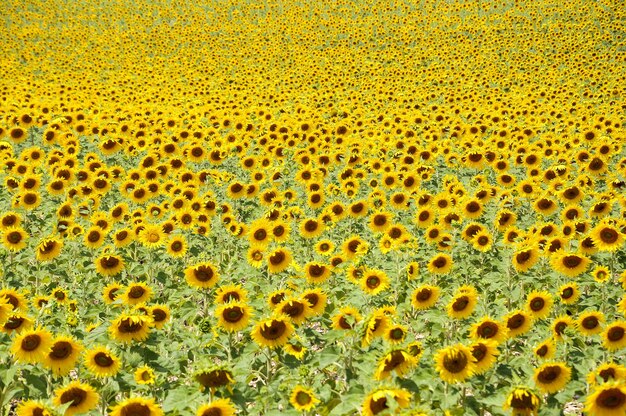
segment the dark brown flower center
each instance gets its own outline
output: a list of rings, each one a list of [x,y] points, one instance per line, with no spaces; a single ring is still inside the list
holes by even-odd
[[[94,362],[100,367],[109,367],[113,365],[114,363],[113,359],[107,354],[103,352],[98,352],[94,357]]]
[[[544,384],[548,384],[553,382],[558,379],[562,371],[561,366],[548,366],[539,372],[537,376],[537,380]]]
[[[70,408],[78,406],[87,398],[87,392],[81,388],[75,387],[62,393],[60,400],[61,404],[65,404],[71,402]]]
[[[612,409],[618,409],[626,403],[626,395],[618,388],[609,388],[603,390],[598,396],[595,403],[599,408]]]
[[[270,325],[262,325],[261,328],[260,333],[262,337],[268,340],[274,340],[278,339],[286,333],[287,327],[285,323],[281,321],[272,320]]]
[[[41,338],[39,335],[35,334],[32,334],[28,335],[22,340],[21,345],[22,350],[29,352],[35,350],[40,346],[41,342]]]
[[[443,367],[451,373],[458,373],[463,371],[467,367],[468,361],[468,357],[461,351],[454,351],[445,355],[443,361]]]
[[[607,337],[611,342],[615,342],[619,341],[623,339],[625,334],[625,329],[622,327],[617,326],[609,329],[607,333]]]
[[[73,350],[72,346],[69,342],[65,341],[58,341],[53,345],[50,353],[49,354],[49,358],[56,360],[62,360],[70,356]]]

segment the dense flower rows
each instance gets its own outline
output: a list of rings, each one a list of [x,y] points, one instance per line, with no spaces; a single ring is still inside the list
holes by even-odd
[[[544,415],[579,414],[617,416],[626,414],[626,129],[623,62],[626,10],[615,2],[466,2],[278,1],[80,0],[7,0],[2,4],[0,103],[0,402],[1,416],[99,415],[124,416],[271,414]]]

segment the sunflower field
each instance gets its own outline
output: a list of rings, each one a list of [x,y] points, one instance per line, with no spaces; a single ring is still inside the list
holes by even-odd
[[[626,416],[626,8],[621,0],[474,0],[316,0],[2,0],[0,11],[0,416],[433,415],[565,415]]]

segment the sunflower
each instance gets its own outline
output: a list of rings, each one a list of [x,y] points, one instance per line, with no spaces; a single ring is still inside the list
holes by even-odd
[[[121,362],[119,358],[107,348],[97,346],[85,352],[84,359],[84,363],[87,369],[94,377],[101,378],[114,376],[118,373],[121,366]]]
[[[623,246],[624,242],[624,237],[619,229],[605,222],[599,224],[590,231],[590,236],[595,246],[601,251],[607,251],[612,252],[617,250]]]
[[[548,339],[537,346],[534,350],[534,354],[538,357],[542,359],[549,359],[555,354],[556,348],[554,341],[552,339]]]
[[[247,302],[248,293],[242,286],[238,285],[226,285],[222,286],[216,289],[215,303],[220,304],[227,303],[233,301]]]
[[[249,321],[252,314],[251,309],[244,301],[231,301],[229,302],[220,304],[215,311],[215,315],[218,320],[218,325],[227,331],[231,332],[240,331],[247,327]]]
[[[12,289],[0,289],[0,299],[5,299],[5,302],[10,304],[12,306],[12,310],[26,310],[28,307],[28,303],[23,293]]]
[[[342,250],[344,254],[347,259],[352,260],[358,256],[366,253],[368,248],[367,242],[359,236],[353,235],[343,242],[342,246]]]
[[[122,298],[126,304],[131,306],[143,303],[148,302],[153,292],[152,287],[140,282],[132,283],[127,286],[125,291],[122,296]]]
[[[58,376],[63,376],[68,374],[75,366],[79,358],[83,348],[77,341],[69,337],[61,336],[54,339],[50,349],[44,361],[45,366],[51,369],[54,374]]]
[[[247,250],[246,260],[252,267],[259,268],[265,263],[265,259],[266,257],[264,251],[264,247],[256,246],[252,246]]]
[[[324,282],[330,277],[331,273],[331,268],[327,265],[317,262],[312,262],[307,264],[306,264],[304,268],[305,276],[308,282],[313,283],[319,284]]]
[[[151,318],[143,315],[133,315],[123,314],[116,319],[113,320],[109,328],[110,336],[114,339],[125,343],[129,343],[133,341],[143,341],[148,338],[150,331],[150,327],[152,322]]]
[[[176,235],[171,237],[166,244],[166,251],[171,257],[178,258],[184,257],[187,251],[188,247],[187,241],[184,237],[180,235]]]
[[[596,385],[592,393],[587,398],[585,402],[585,411],[591,416],[623,416],[626,412],[626,385],[623,381],[619,382],[612,381],[604,384]]]
[[[447,312],[449,317],[456,319],[464,319],[468,317],[472,314],[477,303],[478,296],[475,288],[468,286],[462,286],[457,292],[455,296],[451,299],[447,306]]]
[[[169,320],[171,316],[171,312],[168,306],[163,304],[156,304],[149,307],[150,316],[152,317],[153,325],[156,329],[162,329]]]
[[[328,296],[320,289],[310,289],[303,292],[300,297],[308,302],[309,306],[309,311],[310,316],[321,315],[324,311],[326,307],[328,300]]]
[[[560,341],[564,339],[563,335],[564,335],[566,329],[574,327],[574,321],[570,316],[566,315],[561,315],[555,319],[552,323],[551,328],[553,332],[553,337],[556,341]]]
[[[274,249],[268,256],[267,259],[268,272],[273,273],[279,273],[287,269],[293,260],[292,256],[290,251],[284,248],[279,248]]]
[[[53,344],[51,333],[45,329],[39,328],[23,331],[16,336],[13,340],[11,350],[17,362],[31,363],[44,362]]]
[[[130,228],[122,228],[116,232],[113,236],[113,242],[116,247],[124,247],[130,244],[134,240],[135,236]]]
[[[427,267],[430,273],[435,274],[440,274],[444,275],[449,273],[452,268],[453,264],[452,258],[447,254],[441,254],[441,253],[434,256],[429,262]]]
[[[569,277],[573,278],[585,272],[591,262],[591,261],[588,257],[574,253],[570,253],[563,251],[554,256],[552,262],[552,268],[557,271]]]
[[[538,416],[541,401],[540,397],[527,387],[516,387],[508,396],[503,406],[504,410],[512,409],[512,416]]]
[[[196,371],[193,375],[194,380],[200,384],[200,391],[205,391],[208,387],[211,392],[220,387],[228,387],[235,381],[231,370],[223,366],[213,366],[213,367]]]
[[[422,310],[430,308],[436,303],[439,297],[440,292],[440,288],[436,286],[428,285],[418,286],[412,293],[411,298],[411,303],[413,307],[417,310]]]
[[[568,305],[575,304],[577,300],[578,300],[580,296],[580,292],[577,283],[573,282],[562,285],[559,289],[558,294],[560,299],[562,303]]]
[[[54,237],[47,237],[42,240],[39,244],[36,249],[36,257],[37,261],[47,261],[52,260],[57,257],[60,253],[63,247],[63,241]]]
[[[507,336],[508,329],[499,322],[488,317],[484,317],[479,321],[473,324],[470,330],[470,336],[474,339],[489,340],[493,341],[497,344],[505,340]]]
[[[508,338],[513,338],[523,334],[529,331],[531,327],[533,322],[533,318],[528,312],[521,310],[516,310],[511,312],[505,316],[504,321],[508,330],[507,334]]]
[[[102,253],[95,261],[95,265],[97,273],[104,276],[114,276],[120,273],[124,269],[125,265],[123,260],[120,256],[112,254]]]
[[[415,357],[403,349],[394,349],[382,357],[379,361],[375,374],[375,380],[383,380],[389,378],[394,371],[399,377],[403,376],[416,366],[418,361],[416,357]]]
[[[386,332],[391,323],[390,324],[390,319],[386,314],[384,309],[375,309],[372,313],[368,319],[366,324],[363,329],[362,348],[364,348],[370,344],[375,338],[383,336]]]
[[[358,309],[350,306],[345,306],[340,309],[339,312],[332,317],[332,326],[334,329],[345,330],[353,329],[357,323],[361,321],[362,317]]]
[[[301,220],[299,230],[300,230],[300,234],[303,238],[310,239],[315,238],[320,236],[324,230],[325,226],[322,222],[314,218],[306,218]]]
[[[52,416],[54,413],[44,404],[40,402],[32,400],[21,401],[16,410],[16,416]]]
[[[394,324],[388,328],[385,334],[385,340],[392,344],[398,344],[403,342],[408,332],[408,328],[404,325]]]
[[[609,362],[601,365],[587,375],[587,383],[593,386],[598,384],[599,380],[601,385],[601,383],[606,383],[612,381],[626,381],[626,367],[622,365],[613,362]]]
[[[3,320],[1,314],[2,310],[2,306],[0,306],[0,331],[8,334],[19,333],[23,332],[24,330],[31,329],[33,325],[33,320],[25,314],[17,313],[12,313],[10,310],[10,304],[2,304],[7,305],[3,310],[8,311]]]
[[[146,247],[150,249],[155,249],[164,245],[165,241],[165,237],[163,231],[161,227],[157,225],[147,224],[140,232],[138,236],[141,243]]]
[[[306,348],[301,345],[297,344],[288,343],[283,346],[283,351],[288,354],[299,360],[302,360],[307,350]]]
[[[296,385],[292,391],[289,400],[291,404],[296,410],[301,411],[308,411],[314,408],[321,400],[317,399],[312,390],[300,385]]]
[[[213,288],[219,279],[219,276],[216,267],[212,264],[208,262],[204,262],[186,268],[184,272],[187,283],[191,286],[200,289]]]
[[[548,292],[544,291],[540,292],[535,291],[530,293],[527,297],[526,304],[528,311],[534,319],[543,319],[549,315],[553,304],[553,298]]]
[[[590,311],[581,313],[576,322],[578,331],[586,336],[590,336],[598,334],[602,331],[602,325],[604,322],[604,313],[597,311]]]
[[[163,416],[164,414],[163,410],[155,402],[153,398],[130,397],[111,408],[110,416]]]
[[[614,322],[607,326],[605,330],[602,333],[603,346],[610,351],[616,351],[626,347],[626,320],[620,320]]]
[[[472,354],[471,349],[461,344],[448,347],[438,350],[434,357],[436,368],[442,380],[449,383],[462,382],[473,375],[476,369],[475,364],[476,360]]]
[[[375,416],[393,407],[398,408],[405,408],[409,406],[411,401],[411,393],[403,389],[391,388],[380,388],[368,394],[365,399],[362,406],[362,412],[363,416]]]
[[[209,403],[201,406],[198,409],[195,416],[234,416],[236,412],[236,409],[232,402],[228,399],[215,399]]]
[[[335,244],[330,240],[326,239],[323,239],[316,243],[315,247],[315,251],[319,254],[322,255],[327,256],[332,254],[335,248]]]
[[[499,354],[496,342],[489,340],[479,340],[470,345],[469,347],[475,360],[475,374],[481,374],[489,370],[495,363]]]
[[[102,298],[106,304],[112,304],[117,299],[121,292],[123,286],[117,283],[111,283],[104,288],[102,294]]]
[[[154,370],[150,367],[146,365],[139,367],[135,370],[134,375],[135,382],[140,385],[151,385],[155,384],[156,377]]]
[[[531,246],[519,250],[514,253],[512,261],[513,261],[513,265],[517,272],[526,272],[536,264],[539,259],[539,249],[535,246]]]
[[[93,226],[86,230],[83,238],[85,246],[91,248],[97,248],[101,246],[104,242],[106,235],[100,227],[96,226]]]
[[[5,229],[2,233],[2,243],[6,249],[15,252],[22,250],[26,247],[26,242],[29,236],[21,227],[12,227]]]
[[[370,229],[374,232],[378,232],[380,233],[384,232],[391,226],[392,214],[388,212],[384,211],[379,212],[375,213],[370,216],[370,220],[368,225]]]
[[[17,213],[12,211],[8,211],[0,216],[0,231],[7,231],[8,229],[21,227],[22,220],[21,215]]]
[[[563,389],[569,381],[571,377],[571,369],[564,363],[558,362],[556,363],[546,363],[534,370],[534,379],[535,383],[539,389],[546,393],[555,393]]]
[[[100,397],[93,387],[87,384],[82,383],[78,381],[72,381],[66,386],[55,391],[55,396],[53,400],[54,405],[59,407],[69,403],[71,403],[64,413],[65,416],[71,416],[75,414],[79,414],[88,412],[94,409],[98,404]]]
[[[371,269],[367,269],[363,274],[360,280],[360,285],[362,290],[368,294],[373,296],[378,294],[386,290],[389,286],[389,279],[387,275],[383,271],[379,270]]]
[[[271,241],[271,235],[272,235],[270,230],[271,226],[270,222],[266,218],[262,218],[253,222],[247,232],[249,241],[252,246],[264,247],[268,245]]]
[[[256,343],[261,346],[266,346],[270,348],[274,348],[282,346],[287,343],[287,342],[295,330],[289,319],[283,316],[277,316],[275,317],[266,319],[257,323],[254,327],[251,333],[251,336]]]
[[[492,248],[493,244],[493,238],[490,233],[486,231],[478,232],[474,237],[471,242],[474,248],[479,251],[483,252],[487,252]]]

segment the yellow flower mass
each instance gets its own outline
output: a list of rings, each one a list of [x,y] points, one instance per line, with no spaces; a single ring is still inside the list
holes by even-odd
[[[0,26],[0,401],[19,416],[94,414],[122,416],[273,414],[287,413],[389,415],[511,414],[525,416],[573,411],[602,416],[623,416],[626,408],[624,353],[626,346],[626,124],[624,53],[626,9],[620,1],[448,1],[142,0],[2,0]]]

